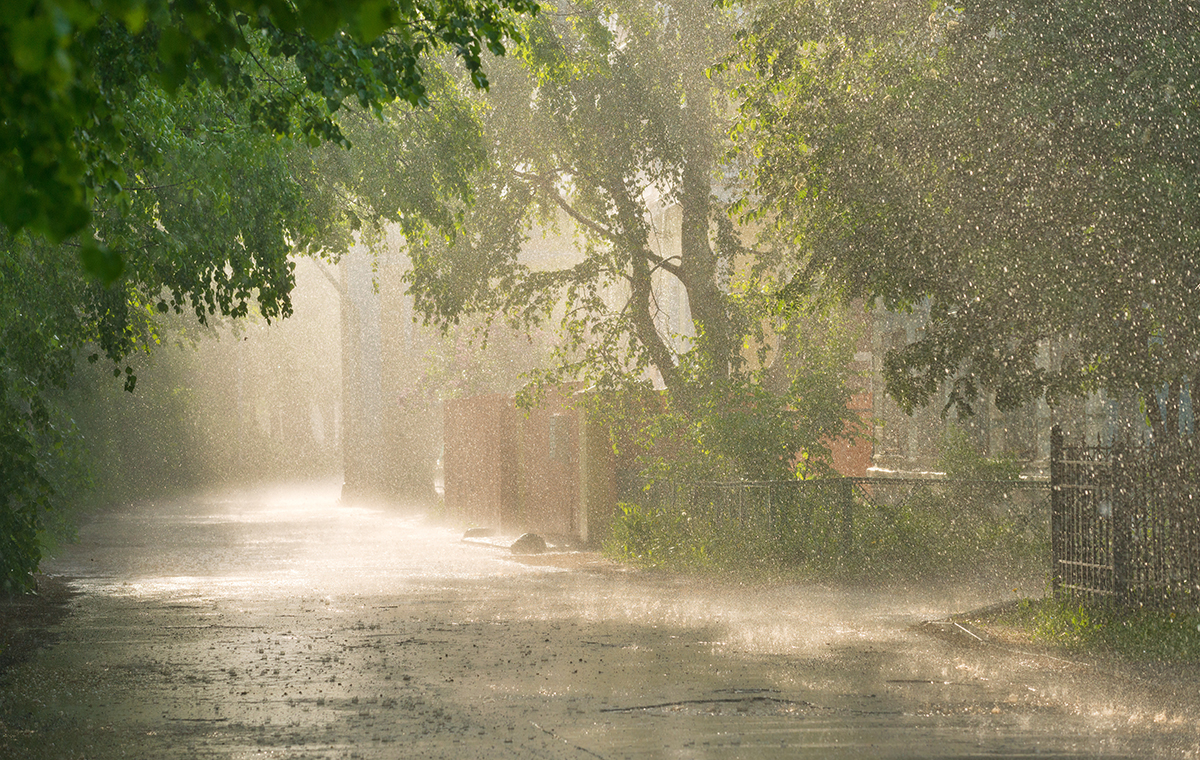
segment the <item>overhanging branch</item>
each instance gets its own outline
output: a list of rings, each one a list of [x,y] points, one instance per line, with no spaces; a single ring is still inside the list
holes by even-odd
[[[610,230],[585,216],[571,205],[558,191],[550,179],[539,174],[514,170],[514,174],[518,177],[542,188],[543,192],[575,221],[595,234],[611,242],[617,242],[617,235]]]

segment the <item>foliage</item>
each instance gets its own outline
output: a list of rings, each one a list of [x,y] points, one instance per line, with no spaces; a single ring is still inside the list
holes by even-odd
[[[743,524],[733,528],[717,516],[703,509],[674,509],[664,506],[647,506],[642,503],[622,503],[603,550],[610,557],[642,567],[697,573],[730,572],[748,575],[768,575],[796,570],[796,564],[786,561],[777,535],[757,524]]]
[[[1198,203],[1200,179],[1194,160],[1200,96],[1188,83],[1196,81],[1197,17],[1181,8],[1150,2],[963,2],[960,7],[922,4],[838,3],[821,0],[771,0],[748,4],[740,58],[751,75],[742,91],[741,145],[751,158],[752,211],[806,251],[792,289],[802,289],[811,273],[826,273],[859,295],[900,310],[926,300],[931,318],[921,337],[885,357],[888,391],[908,410],[928,402],[950,381],[950,404],[968,410],[990,391],[1003,411],[1043,396],[1051,400],[1095,390],[1153,398],[1160,387],[1194,380],[1197,372]],[[1173,434],[1170,411],[1157,420],[1158,404],[1146,405],[1158,434]]]
[[[473,107],[458,94],[459,84],[426,54],[452,46],[477,86],[487,86],[480,65],[481,44],[498,53],[513,24],[507,12],[533,9],[519,0],[504,6],[489,2],[423,5],[305,3],[253,6],[131,1],[127,3],[26,3],[0,20],[0,217],[9,231],[0,231],[0,469],[0,507],[6,520],[4,577],[24,588],[40,554],[37,536],[67,495],[49,474],[62,469],[62,454],[77,434],[70,423],[60,424],[50,396],[68,383],[80,359],[105,362],[132,392],[137,352],[154,350],[163,341],[159,319],[188,311],[203,325],[216,315],[243,317],[254,311],[269,321],[289,316],[294,275],[290,255],[299,251],[336,257],[361,221],[400,220],[408,231],[452,230],[455,218],[447,206],[467,200],[465,180],[480,157]],[[343,152],[349,134],[380,154],[378,160],[408,161],[413,169],[386,177],[315,147],[324,140]],[[347,99],[374,115],[347,114]],[[400,97],[408,104],[437,105],[424,111],[391,102]]]
[[[301,137],[312,143],[346,141],[333,116],[347,99],[376,110],[397,98],[415,105],[426,103],[425,58],[439,48],[449,48],[464,62],[476,86],[487,87],[481,52],[504,53],[505,37],[515,30],[511,13],[536,12],[536,6],[523,0],[457,0],[439,3],[366,0],[281,2],[124,0],[46,2],[21,0],[8,6],[0,24],[0,189],[0,219],[12,231],[28,229],[57,242],[82,234],[84,258],[92,271],[112,281],[120,272],[122,255],[133,249],[88,229],[95,204],[120,206],[134,200],[127,186],[138,182],[121,160],[131,143],[126,134],[127,120],[135,115],[124,103],[128,88],[150,80],[168,99],[182,87],[207,86],[248,113],[245,123],[268,133]]]
[[[20,491],[6,489],[6,503],[0,511],[0,571],[0,590],[5,593],[24,592],[33,589],[34,575],[41,557],[38,539],[42,515],[49,506],[49,486],[35,468],[33,445],[8,431],[17,426],[9,423],[4,438],[0,443],[14,453],[6,455],[2,475],[20,487]]]
[[[382,241],[387,234],[384,226],[391,225],[416,244],[432,236],[437,241],[453,233],[471,207],[474,176],[484,170],[487,157],[479,105],[461,81],[448,69],[430,67],[423,75],[423,89],[433,100],[420,109],[400,101],[380,106],[375,113],[355,108],[342,109],[337,122],[340,130],[354,146],[350,151],[328,144],[319,151],[305,180],[317,197],[334,207],[326,212],[361,233],[361,242]],[[328,254],[338,249],[325,243]],[[317,251],[324,241],[317,240]]]
[[[3,450],[5,462],[27,463],[2,481],[6,511],[36,515],[20,534],[7,534],[21,545],[30,570],[37,566],[36,531],[56,500],[44,471],[54,467],[74,430],[57,422],[49,394],[67,384],[79,360],[106,360],[115,376],[123,376],[125,389],[133,391],[137,378],[128,357],[159,344],[156,315],[190,308],[201,320],[214,313],[245,314],[254,301],[270,316],[286,316],[292,281],[289,236],[311,230],[297,185],[285,165],[283,143],[240,126],[236,114],[203,86],[166,99],[147,89],[129,92],[124,132],[129,142],[121,160],[136,180],[130,201],[118,207],[99,207],[93,223],[98,233],[138,252],[125,258],[126,276],[108,287],[85,275],[74,244],[56,244],[32,233],[0,234],[0,255],[3,259],[0,370],[3,380],[2,410],[7,436]]]
[[[1200,613],[1149,608],[1126,608],[1101,602],[1090,602],[1066,593],[1051,595],[1041,599],[1023,599],[1017,606],[998,617],[997,622],[1016,627],[1035,640],[1077,651],[1105,652],[1139,661],[1180,662],[1200,662]]]
[[[64,266],[53,258],[46,243],[24,236],[12,237],[0,231],[0,477],[0,540],[3,544],[0,584],[7,590],[30,590],[40,554],[38,538],[54,499],[54,470],[68,446],[73,426],[59,415],[45,392],[66,382],[74,367],[76,349],[96,338],[98,325],[114,319],[110,293],[83,279],[73,258]],[[140,339],[145,333],[144,311],[135,311],[114,342]]]
[[[988,457],[979,454],[976,445],[971,441],[968,433],[961,428],[952,426],[947,428],[936,465],[937,469],[945,473],[947,478],[952,481],[1013,481],[1018,479],[1023,468],[1022,462],[1015,457],[1007,455]]]
[[[614,522],[612,532],[605,546],[606,554],[641,567],[702,570],[712,567],[708,543],[698,539],[687,513],[672,514],[633,503],[619,503],[618,508],[620,513]]]
[[[985,484],[932,483],[903,499],[884,499],[883,486],[872,484],[873,499],[847,479],[826,478],[798,482],[786,487],[778,482],[767,497],[765,489],[737,491],[700,484],[671,495],[661,489],[651,490],[638,505],[626,505],[616,521],[607,551],[613,556],[638,563],[681,569],[716,569],[800,574],[804,576],[862,581],[913,580],[944,578],[1019,576],[1036,577],[1042,575],[1048,550],[1046,517],[1035,508],[1013,505],[1007,494],[997,493]]]
[[[723,84],[708,71],[728,49],[732,17],[695,0],[653,3],[561,3],[523,24],[519,58],[497,65],[484,108],[490,168],[478,177],[459,232],[451,241],[431,237],[412,246],[411,290],[425,319],[449,328],[473,313],[533,334],[544,325],[557,325],[560,342],[546,370],[534,374],[522,401],[531,403],[543,386],[570,380],[596,389],[597,413],[613,428],[616,448],[642,450],[641,466],[653,478],[770,478],[812,474],[827,466],[830,443],[859,422],[847,409],[851,341],[844,331],[803,332],[806,324],[833,320],[794,304],[785,309],[764,296],[778,274],[775,252],[749,250],[727,214],[725,168],[719,163],[730,118]],[[630,403],[648,413],[634,419],[623,412]]]
[[[739,250],[714,193],[718,190],[715,158],[720,152],[723,119],[716,106],[720,93],[703,72],[719,58],[727,21],[703,2],[682,0],[653,6],[634,2],[563,4],[522,23],[521,64],[512,59],[495,67],[486,120],[493,170],[478,180],[476,206],[453,245],[414,251],[412,284],[419,308],[431,321],[452,325],[463,313],[478,312],[505,318],[518,328],[556,321],[564,342],[546,382],[583,377],[603,387],[615,387],[650,370],[670,387],[685,382],[676,370],[681,355],[696,349],[706,354],[705,370],[720,378],[739,362],[740,334],[731,297],[721,288]],[[552,233],[549,250],[532,260],[517,258],[533,221]],[[659,298],[672,287],[686,293],[688,308],[667,314]]]
[[[829,475],[833,441],[859,434],[862,422],[848,407],[853,374],[848,370],[855,337],[853,328],[839,322],[845,312],[831,308],[818,318],[790,321],[781,317],[772,320],[780,345],[773,362],[763,369],[735,371],[718,378],[704,366],[707,356],[697,351],[682,357],[677,371],[686,382],[662,394],[661,411],[636,417],[625,416],[622,410],[597,410],[609,426],[618,449],[623,441],[635,441],[642,474],[647,483],[684,483],[708,480],[779,480]]]
[[[897,489],[894,496],[884,484],[852,488],[835,480],[815,482],[796,503],[787,505],[780,521],[781,554],[790,561],[819,574],[862,579],[905,579],[986,577],[990,574],[1040,575],[1049,551],[1046,514],[987,482],[932,482],[927,486],[914,487],[906,497],[896,498],[909,487]]]

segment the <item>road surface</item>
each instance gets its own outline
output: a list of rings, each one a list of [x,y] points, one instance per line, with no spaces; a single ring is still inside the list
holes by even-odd
[[[523,560],[496,548],[462,543],[459,533],[394,509],[340,506],[334,487],[314,486],[136,505],[98,515],[81,529],[81,539],[44,566],[67,580],[75,594],[54,643],[8,674],[0,688],[0,716],[8,716],[0,756],[42,758],[531,758],[1124,757],[1200,756],[1200,696],[1183,681],[981,641],[951,623],[922,624],[1014,595],[1011,587],[842,589],[814,584],[737,585],[624,568],[587,553],[553,553]]]

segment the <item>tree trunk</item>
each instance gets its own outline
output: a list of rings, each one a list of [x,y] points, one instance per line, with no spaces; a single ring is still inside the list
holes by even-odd
[[[637,339],[648,352],[651,364],[658,370],[667,388],[673,388],[679,383],[674,354],[658,331],[654,318],[654,297],[649,256],[648,233],[643,219],[642,208],[624,190],[624,182],[614,178],[604,185],[617,205],[618,223],[621,232],[618,244],[630,261],[630,299],[627,306]]]
[[[718,281],[718,258],[712,248],[710,237],[712,182],[712,151],[713,141],[707,82],[697,82],[697,72],[690,72],[685,78],[685,94],[689,119],[687,125],[689,147],[683,169],[680,192],[682,281],[688,295],[690,310],[699,338],[697,348],[707,354],[711,380],[727,379],[736,360],[737,342],[733,339],[725,296]]]
[[[683,283],[688,295],[689,306],[698,337],[697,348],[707,354],[709,371],[714,379],[728,378],[734,359],[735,346],[730,334],[730,321],[726,312],[725,295],[720,288],[717,279],[717,258],[712,249],[708,234],[711,206],[709,198],[710,187],[707,176],[697,176],[708,173],[697,162],[689,161],[684,173],[684,186],[682,196],[681,248],[683,264]]]

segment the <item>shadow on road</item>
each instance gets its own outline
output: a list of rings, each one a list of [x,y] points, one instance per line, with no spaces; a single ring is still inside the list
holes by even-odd
[[[78,593],[73,591],[65,577],[40,574],[36,577],[36,591],[27,595],[0,595],[0,681],[14,667],[28,660],[38,649],[52,645],[58,640],[55,628],[70,612],[69,602]]]

